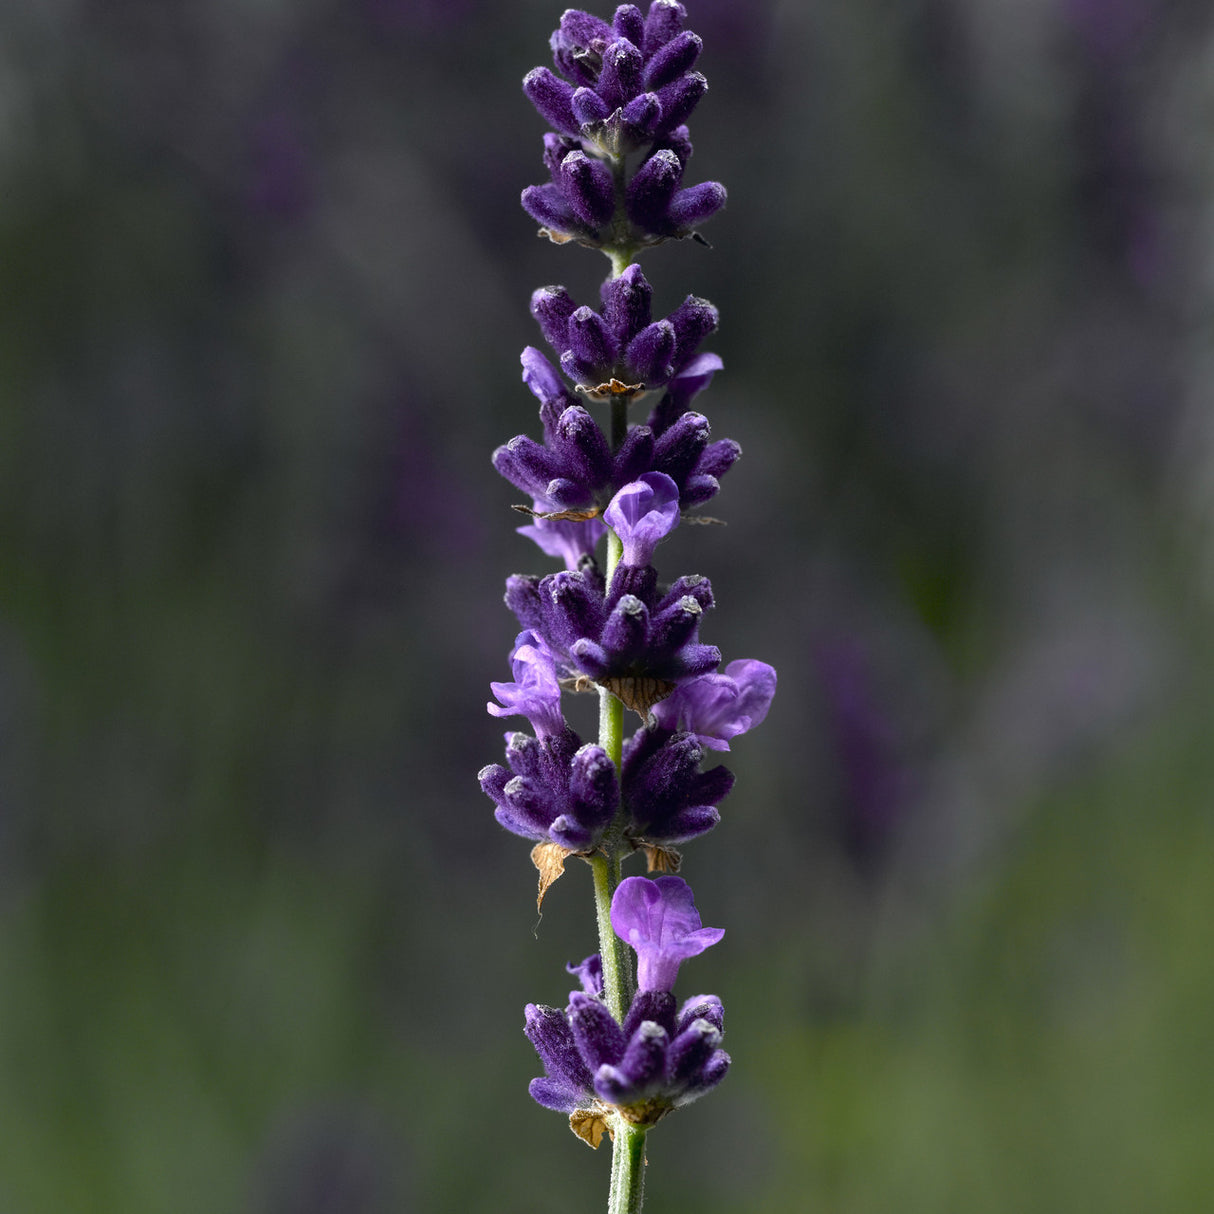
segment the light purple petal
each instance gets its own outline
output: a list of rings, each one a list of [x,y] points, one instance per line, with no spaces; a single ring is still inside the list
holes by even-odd
[[[641,990],[672,990],[681,961],[705,950],[723,937],[723,929],[703,928],[690,886],[679,877],[664,876],[653,880],[642,877],[629,877],[620,883],[612,900],[611,921],[615,934],[634,948],[638,957],[638,985]]]
[[[560,706],[560,687],[555,671],[554,657],[544,642],[530,630],[519,633],[511,658],[514,683],[490,683],[490,689],[499,702],[486,704],[489,713],[498,717],[522,715],[528,719],[539,737],[561,732],[565,728]]]
[[[531,524],[517,528],[517,532],[533,540],[547,556],[563,560],[568,570],[576,569],[582,557],[593,552],[607,529],[599,518],[577,521],[536,518]],[[536,499],[532,502],[535,510],[550,510],[552,504]]]
[[[604,521],[616,532],[623,545],[623,562],[629,566],[640,567],[649,565],[658,542],[673,531],[679,521],[679,501],[677,484],[664,473],[649,473],[619,490],[603,514]]]
[[[655,706],[653,710],[659,723],[667,730],[693,732],[704,747],[720,751],[729,751],[728,740],[755,727],[766,717],[776,686],[776,672],[770,665],[753,659],[742,659],[730,663],[722,673],[709,673],[681,684],[672,695]]]

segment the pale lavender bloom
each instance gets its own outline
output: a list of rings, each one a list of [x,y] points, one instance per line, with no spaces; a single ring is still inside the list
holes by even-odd
[[[723,937],[724,929],[703,928],[690,886],[679,877],[664,876],[653,880],[642,877],[629,877],[620,883],[612,899],[611,922],[616,935],[633,947],[638,956],[638,984],[640,990],[669,991],[673,989],[681,962],[704,951]]]
[[[546,555],[563,560],[568,570],[576,569],[584,556],[593,554],[599,541],[607,529],[600,519],[594,518],[580,521],[547,519],[537,517],[531,524],[517,528],[517,533],[533,540]],[[537,511],[551,511],[552,505],[540,499],[535,499],[532,507]]]
[[[723,673],[709,673],[680,684],[668,698],[658,703],[652,710],[659,724],[670,732],[684,731],[692,733],[703,746],[717,751],[730,751],[728,740],[757,726],[765,719],[776,690],[777,675],[773,667],[755,659],[743,659],[730,662]]]
[[[529,629],[518,634],[511,658],[514,683],[494,682],[489,685],[499,704],[487,703],[487,712],[498,717],[521,715],[528,719],[539,738],[562,733],[566,728],[560,705],[561,692],[555,668],[553,655],[543,640]]]
[[[623,563],[634,568],[650,565],[656,545],[674,530],[679,522],[679,492],[674,480],[662,473],[648,473],[633,483],[626,485],[618,491],[604,512],[604,520],[613,529],[623,545]]]

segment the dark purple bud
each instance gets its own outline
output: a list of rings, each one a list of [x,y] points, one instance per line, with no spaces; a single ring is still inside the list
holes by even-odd
[[[675,811],[661,819],[660,823],[651,824],[646,833],[649,837],[671,844],[682,844],[709,832],[721,821],[719,811],[712,805],[703,805]]]
[[[530,1093],[540,1103],[563,1112],[569,1112],[587,1102],[592,1076],[577,1048],[573,1033],[565,1014],[560,1010],[540,1005],[528,1004],[525,1010],[525,1033],[535,1048],[548,1075],[548,1080],[533,1080]],[[541,1085],[545,1099],[535,1091],[537,1085]]]
[[[654,441],[652,432],[647,426],[631,425],[616,455],[612,479],[615,484],[629,483],[651,469]]]
[[[572,992],[567,1017],[581,1057],[592,1072],[604,1064],[615,1065],[623,1058],[627,1044],[621,1029],[602,1002],[582,992]]]
[[[565,477],[558,477],[548,482],[542,493],[536,496],[543,498],[553,507],[559,510],[570,510],[586,508],[592,504],[593,492],[582,480]]]
[[[676,365],[682,371],[702,341],[717,328],[719,321],[719,312],[708,300],[698,297],[688,296],[668,318],[674,326],[676,333],[676,346],[675,359]]]
[[[631,3],[617,7],[613,21],[613,28],[618,35],[627,39],[635,45],[639,47],[643,41],[645,25],[644,18],[639,8]]]
[[[577,151],[567,154],[561,163],[560,180],[567,201],[579,219],[593,229],[600,227],[609,220],[615,208],[614,185],[610,170],[599,160],[588,157],[584,152]]]
[[[690,596],[685,596],[670,607],[653,617],[650,641],[654,648],[663,651],[673,651],[681,648],[692,640],[701,621],[703,612],[698,602]]]
[[[512,777],[512,772],[500,764],[494,764],[483,767],[478,773],[477,779],[483,791],[490,797],[496,801],[503,795],[504,787]],[[511,735],[512,738],[519,735]]]
[[[656,93],[647,92],[639,95],[624,107],[621,114],[621,121],[636,147],[648,141],[660,127],[662,118],[662,105]]]
[[[693,229],[714,215],[726,205],[727,195],[724,185],[710,181],[676,192],[670,203],[666,220],[678,232],[685,232]]]
[[[568,335],[569,319],[578,306],[563,286],[554,286],[541,287],[532,293],[530,304],[531,315],[537,322],[546,341],[558,352],[566,348]]]
[[[625,595],[632,595],[646,603],[652,601],[657,583],[657,571],[650,565],[637,566],[621,561],[614,571],[606,601],[606,609],[610,612]]]
[[[619,788],[615,766],[602,748],[593,744],[583,745],[575,754],[570,769],[570,792],[580,808],[578,818],[596,831],[607,825],[614,816],[619,800]]]
[[[674,1037],[676,1030],[675,1001],[673,994],[669,991],[645,990],[637,992],[627,1013],[623,1025],[624,1036],[630,1040],[643,1021],[650,1021],[661,1026],[669,1037]]]
[[[692,474],[685,480],[681,493],[681,501],[685,510],[694,508],[706,502],[716,495],[720,489],[720,484],[716,477],[699,474]]]
[[[597,90],[602,98],[612,110],[621,107],[637,95],[640,89],[643,70],[643,61],[640,49],[628,40],[620,38],[608,45],[603,53]]]
[[[572,237],[589,235],[586,225],[575,214],[560,188],[553,184],[526,187],[522,192],[521,201],[524,210],[541,226],[556,233]]]
[[[640,331],[651,323],[652,289],[643,274],[639,265],[633,263],[617,278],[606,280],[601,289],[603,305],[602,315],[618,349],[624,349]]]
[[[677,0],[652,0],[646,20],[642,49],[647,58],[654,55],[660,48],[676,36],[681,30],[686,17],[686,8]]]
[[[684,31],[673,38],[655,52],[645,67],[643,82],[646,89],[655,91],[669,84],[694,66],[702,50],[703,44],[701,39],[691,31]]]
[[[707,444],[697,465],[697,473],[718,478],[724,475],[738,459],[741,453],[740,445],[733,440],[725,439]]]
[[[607,482],[612,472],[613,460],[609,445],[598,424],[585,408],[575,404],[564,411],[558,423],[552,444],[554,451],[589,489],[596,490]]]
[[[594,382],[600,382],[608,378],[615,359],[614,343],[602,318],[586,305],[576,309],[569,318],[567,329],[569,350],[577,364],[585,368],[596,368],[591,377]]]
[[[583,125],[605,121],[610,116],[611,110],[595,90],[581,86],[572,95],[572,110],[575,120]]]
[[[679,1009],[676,1024],[676,1033],[682,1033],[697,1019],[706,1020],[720,1032],[724,1031],[723,1007],[719,998],[714,995],[698,995],[685,1001]]]
[[[721,1035],[715,1026],[706,1020],[696,1020],[671,1042],[666,1062],[669,1080],[673,1085],[681,1087],[691,1082],[701,1071],[714,1051],[719,1047]]]
[[[676,155],[667,149],[654,153],[637,171],[626,191],[626,210],[632,221],[645,230],[656,231],[664,228],[666,211],[680,184],[683,168]]]
[[[705,415],[693,412],[684,414],[655,442],[654,467],[670,476],[677,481],[681,481],[693,471],[706,446],[710,433],[710,426]]]
[[[657,95],[662,107],[662,117],[661,126],[662,130],[670,130],[684,123],[706,92],[708,87],[706,78],[700,73],[692,71],[685,74],[658,91]]]
[[[552,35],[550,43],[558,70],[581,85],[593,86],[598,76],[602,53],[613,36],[611,28],[599,18],[583,11],[568,8],[562,16],[559,28]]]
[[[681,1107],[697,1099],[719,1084],[729,1069],[731,1061],[730,1057],[723,1049],[717,1049],[710,1057],[697,1077],[687,1084],[682,1094],[675,1099],[675,1107]]]
[[[560,473],[560,466],[552,452],[525,435],[519,435],[494,451],[492,458],[493,466],[502,476],[531,497],[546,497],[549,482]]]
[[[539,579],[533,576],[514,574],[507,579],[504,600],[506,605],[518,619],[521,626],[526,629],[540,629],[544,614],[539,588]]]
[[[559,131],[569,135],[577,135],[579,126],[572,108],[573,87],[546,67],[536,67],[524,77],[523,91],[543,118]]]
[[[582,638],[598,636],[602,628],[602,606],[601,591],[596,592],[582,571],[560,571],[549,575],[540,582],[540,601],[544,609],[544,625],[539,631],[557,652],[568,650],[573,643]]]
[[[679,657],[682,668],[681,677],[693,677],[716,669],[721,660],[720,650],[715,646],[700,644],[687,644],[680,652]]]
[[[521,837],[537,841],[547,839],[547,829],[551,819],[541,786],[532,778],[514,776],[505,783],[496,797],[488,781],[482,781],[482,789],[496,801],[495,818],[506,830]]]
[[[593,1082],[596,1093],[610,1103],[625,1105],[637,1103],[651,1097],[661,1085],[665,1077],[667,1047],[670,1041],[665,1030],[651,1021],[643,1021],[634,1033],[618,1066],[603,1065],[595,1073]]]
[[[633,595],[624,595],[611,612],[602,630],[601,641],[604,648],[620,656],[621,660],[626,662],[644,652],[649,626],[649,613],[643,602]]]
[[[718,803],[730,794],[735,781],[733,773],[723,766],[719,765],[697,775],[694,781],[694,796],[697,801]]]
[[[607,677],[611,670],[611,656],[603,646],[584,636],[571,645],[569,652],[572,659],[579,670],[590,678],[596,680]]]
[[[667,382],[671,377],[673,370],[672,360],[676,344],[675,330],[669,321],[663,320],[649,325],[632,340],[625,351],[625,363],[635,371],[636,378],[648,386],[655,386]]]

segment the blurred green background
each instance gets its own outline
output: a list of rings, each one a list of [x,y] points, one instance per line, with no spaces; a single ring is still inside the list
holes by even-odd
[[[537,916],[526,844],[496,827],[474,775],[500,755],[501,727],[482,708],[516,630],[500,599],[504,576],[547,566],[522,538],[488,452],[537,420],[518,368],[533,287],[557,281],[590,300],[607,264],[590,252],[538,242],[517,194],[540,177],[540,123],[518,90],[561,12],[536,0],[16,1],[0,11],[0,1205],[3,1214],[552,1213],[605,1205],[607,1166],[525,1093],[538,1064],[520,1029],[525,1001],[561,1003],[571,983],[562,966],[594,948],[588,872],[572,868]],[[702,0],[690,7],[711,89],[695,116],[689,179],[725,181],[731,204],[705,231],[715,246],[665,245],[644,262],[663,313],[691,291],[718,303],[724,371],[700,404],[746,452],[711,507],[727,528],[682,528],[660,552],[663,573],[706,572],[718,596],[704,639],[779,667],[781,689],[768,722],[729,756],[739,781],[716,832],[688,848],[685,872],[724,943],[685,969],[680,988],[722,995],[735,1070],[712,1098],[665,1122],[650,1140],[649,1210],[845,1214],[1208,1211],[1214,1190],[1214,960],[1212,418],[1210,414],[1212,10],[1200,0],[820,0],[816,4]]]

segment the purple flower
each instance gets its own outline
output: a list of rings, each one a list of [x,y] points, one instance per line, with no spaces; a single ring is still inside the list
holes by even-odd
[[[518,634],[511,656],[512,670],[515,682],[510,683],[494,682],[489,685],[499,704],[487,703],[489,713],[498,717],[524,715],[540,738],[563,732],[566,726],[561,710],[560,698],[561,692],[555,671],[553,655],[546,644],[529,629]]]
[[[608,529],[598,518],[579,520],[556,520],[537,517],[531,524],[516,528],[517,533],[533,540],[545,554],[564,561],[567,569],[576,569],[583,557],[593,554],[598,542]],[[541,499],[534,499],[533,508],[538,511],[552,511],[551,504]]]
[[[729,1055],[719,1047],[723,1034],[723,1007],[715,995],[697,995],[676,1008],[675,998],[668,990],[641,990],[636,994],[621,1026],[612,1016],[594,989],[572,991],[566,1010],[531,1004],[525,1010],[525,1031],[544,1064],[545,1076],[532,1080],[528,1091],[540,1105],[568,1114],[581,1110],[605,1112],[612,1106],[635,1124],[652,1125],[672,1109],[691,1102],[717,1085],[730,1067]],[[596,956],[569,970],[581,974],[584,986]]]
[[[776,672],[770,665],[753,659],[731,661],[723,673],[710,673],[680,684],[671,696],[656,705],[653,711],[658,724],[671,732],[684,731],[694,734],[700,744],[713,750],[726,751],[730,749],[728,740],[758,726],[766,716],[776,688]]]
[[[633,947],[638,956],[638,984],[641,991],[672,991],[681,962],[704,951],[723,937],[724,929],[703,928],[690,886],[678,876],[663,876],[653,880],[643,877],[625,878],[617,888],[611,904],[611,922],[616,935]]]
[[[674,530],[679,521],[679,489],[670,477],[662,473],[649,473],[618,491],[604,513],[604,519],[620,539],[623,547],[622,561],[627,565],[637,567],[650,565],[656,545]]]
[[[582,744],[571,728],[564,731],[537,739],[519,732],[508,735],[506,752],[507,766],[496,764],[483,767],[478,777],[482,790],[494,801],[496,821],[514,834],[538,842],[552,842],[569,851],[582,853],[594,849],[619,805],[619,788],[615,767],[601,746]]]

